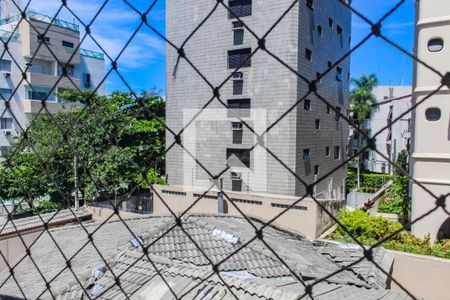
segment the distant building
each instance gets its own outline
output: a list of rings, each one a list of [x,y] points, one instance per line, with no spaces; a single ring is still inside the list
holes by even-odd
[[[197,162],[179,146],[172,147],[166,156],[168,181],[171,185],[205,189],[211,185],[210,175],[205,172],[198,162],[213,175],[219,174],[228,164],[231,168],[220,176],[223,181],[224,190],[246,193],[259,193],[294,196],[303,196],[306,192],[305,185],[293,176],[293,172],[309,184],[344,163],[348,141],[348,128],[345,122],[335,110],[347,114],[350,60],[344,60],[318,81],[318,91],[331,105],[327,105],[312,93],[285,115],[296,102],[307,94],[309,86],[292,71],[261,49],[249,59],[251,54],[258,46],[258,42],[247,28],[220,5],[217,9],[183,47],[189,60],[213,86],[219,86],[228,76],[233,77],[220,89],[220,99],[230,107],[229,113],[215,98],[207,108],[183,133],[181,137],[184,147],[197,158]],[[351,11],[338,0],[317,0],[313,1],[299,1],[266,38],[266,48],[310,81],[317,78],[350,50],[351,20]],[[167,49],[167,126],[177,134],[188,122],[212,97],[212,89],[184,59],[178,60],[178,54],[170,45]],[[167,0],[167,38],[176,45],[181,45],[207,14],[216,5],[215,1],[203,0],[184,2]],[[224,2],[254,31],[262,37],[292,3],[288,1],[251,1],[232,0]],[[344,199],[347,166],[343,166],[316,185],[314,193],[320,199]],[[257,141],[256,136],[235,116],[238,115],[259,133],[281,119],[264,137],[262,143],[275,155],[277,160],[263,148],[258,146],[248,152]],[[175,141],[172,133],[167,132],[167,147]],[[233,74],[240,65],[238,72]]]
[[[71,109],[72,105],[65,104],[63,99],[58,98],[55,94],[67,90],[89,89],[96,90],[100,94],[104,94],[104,87],[99,85],[104,77],[105,69],[104,54],[80,48],[80,31],[78,25],[58,19],[52,21],[52,17],[44,15],[31,11],[26,11],[26,20],[20,21],[22,17],[19,11],[11,1],[1,1],[0,6],[1,15],[0,22],[0,53],[4,53],[0,60],[0,108],[1,114],[0,146],[4,147],[9,145],[12,136],[25,129],[30,120],[38,113],[53,113],[67,109]],[[46,109],[42,110],[42,100],[46,100]],[[9,109],[5,110],[5,102],[9,102]],[[68,77],[59,77],[65,72]],[[52,24],[48,31],[44,34],[51,22]],[[3,48],[6,41],[8,49]],[[47,45],[40,45],[41,41]]]
[[[413,117],[411,173],[414,179],[424,187],[424,188],[412,182],[412,221],[427,214],[424,218],[412,224],[412,233],[420,237],[430,233],[432,240],[444,238],[450,238],[450,216],[440,207],[430,213],[436,206],[437,202],[431,193],[438,197],[443,197],[440,202],[446,206],[448,211],[450,204],[450,106],[449,102],[450,96],[449,87],[445,86],[438,92],[430,96],[438,89],[442,81],[440,76],[421,63],[414,61],[414,95],[413,102],[417,107],[414,112]],[[417,13],[415,53],[420,60],[442,74],[446,74],[448,86],[450,78],[450,0],[421,0],[416,2]]]
[[[388,160],[397,162],[398,154],[403,150],[408,151],[410,142],[410,131],[411,113],[403,114],[411,108],[412,95],[412,87],[408,86],[379,86],[374,89],[373,93],[377,101],[376,105],[372,108],[370,119],[364,122],[360,129],[365,131],[369,136],[373,135],[383,130],[376,138],[376,144],[377,150],[383,154],[383,156],[377,152],[369,149],[364,152],[362,156],[365,170],[372,172],[390,174],[394,173],[395,169]],[[367,145],[367,140],[355,129],[351,127],[351,141],[350,143],[354,153]]]

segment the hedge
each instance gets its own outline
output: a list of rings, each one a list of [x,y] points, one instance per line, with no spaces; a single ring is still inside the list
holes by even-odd
[[[433,256],[450,259],[450,240],[443,240],[435,244],[431,244],[429,235],[422,239],[414,236],[408,232],[402,229],[402,225],[398,222],[392,221],[380,216],[371,216],[367,213],[360,210],[350,211],[340,210],[338,218],[344,227],[364,245],[371,246],[385,239],[395,232],[401,230],[400,232],[386,242],[382,243],[382,247],[389,249],[417,254]],[[330,234],[327,238],[343,242],[355,242],[340,226],[335,231]]]
[[[394,176],[385,174],[372,174],[362,173],[360,176],[360,187],[359,191],[361,192],[374,193],[378,191],[382,187],[390,180],[394,179]],[[347,171],[347,179],[346,183],[347,193],[357,189],[357,179],[355,171]]]

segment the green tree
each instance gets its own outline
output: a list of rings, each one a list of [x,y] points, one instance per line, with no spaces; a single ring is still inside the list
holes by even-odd
[[[376,74],[371,74],[367,76],[362,74],[359,78],[352,78],[351,83],[355,88],[351,91],[350,96],[350,107],[353,114],[354,119],[360,123],[369,118],[371,113],[372,106],[376,103],[376,99],[372,92],[374,88],[378,85],[378,80]]]
[[[396,164],[403,169],[403,170],[408,171],[408,152],[404,149],[400,151],[398,155]]]
[[[137,100],[131,94],[116,92],[108,96],[98,96],[89,91],[79,93],[67,91],[58,95],[67,101],[81,103],[80,107],[70,112],[62,112],[52,115],[43,114],[35,119],[28,131],[26,143],[18,141],[13,147],[18,148],[11,160],[2,162],[0,167],[6,175],[0,179],[0,196],[4,198],[15,198],[31,200],[44,196],[50,196],[52,201],[65,205],[71,204],[63,201],[72,194],[74,187],[74,157],[77,156],[78,185],[85,200],[101,197],[111,197],[118,189],[122,192],[149,188],[147,181],[162,183],[161,174],[164,174],[164,161],[162,156],[165,146],[165,104],[163,98],[155,94],[145,94]],[[143,174],[148,175],[145,180]]]

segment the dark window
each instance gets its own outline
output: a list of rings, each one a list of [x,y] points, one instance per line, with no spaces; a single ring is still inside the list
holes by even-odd
[[[74,48],[74,43],[66,41],[62,41],[62,46],[70,48]]]
[[[425,113],[426,117],[426,120],[429,121],[433,122],[438,121],[441,119],[441,110],[438,108],[434,107],[432,108],[428,108]]]
[[[303,152],[303,160],[310,160],[310,149],[304,149]]]
[[[331,106],[327,104],[326,108],[327,114],[331,114]]]
[[[330,68],[332,66],[332,62],[330,61],[328,61],[327,66],[328,64],[328,68]]]
[[[0,99],[9,100],[10,96],[11,98],[12,93],[12,89],[6,88],[0,88],[0,95],[1,93]]]
[[[325,154],[326,156],[330,156],[330,147],[326,147],[325,150]]]
[[[242,117],[246,117],[250,116],[250,99],[231,99],[227,101],[229,109],[230,110],[228,114],[229,117],[234,117],[236,113],[236,115]]]
[[[318,33],[320,37],[323,37],[323,27],[320,25],[318,25],[317,28]]]
[[[341,109],[340,107],[336,107],[336,112],[335,119],[336,121],[340,121],[341,119]]]
[[[329,20],[329,24],[330,28],[333,28],[334,24],[334,22],[332,18],[330,16]]]
[[[322,74],[320,72],[316,72],[316,79],[318,83],[322,83],[322,76],[321,78]]]
[[[431,39],[428,43],[428,50],[431,52],[438,52],[442,50],[444,46],[444,42],[443,39],[439,38],[433,38],[435,39]]]
[[[337,33],[339,37],[340,48],[341,47],[342,49],[344,46],[343,31],[341,27],[339,26],[337,26]]]
[[[305,58],[310,61],[312,61],[312,51],[309,49],[305,49]]]
[[[85,73],[83,74],[84,82],[84,87],[88,89],[91,88],[91,74],[87,73]]]
[[[232,166],[237,162],[232,158],[236,158],[243,164],[248,168],[250,168],[250,153],[249,149],[227,149],[227,161],[232,164],[230,165]]]
[[[320,119],[316,119],[315,122],[315,129],[320,129],[320,123],[321,123]]]
[[[336,28],[337,29],[337,33],[338,35],[342,35],[343,34],[343,30],[338,24]]]
[[[234,30],[234,34],[233,41],[234,45],[242,45],[244,41],[244,30]]]
[[[42,35],[38,34],[37,37],[37,41],[40,43],[44,37],[44,43],[49,44],[50,44],[50,38],[48,37],[46,37]]]
[[[340,159],[341,156],[340,151],[340,146],[335,146],[334,149],[334,159]]]
[[[241,192],[242,190],[242,180],[233,180],[231,181],[232,185],[232,191],[237,192]]]
[[[233,95],[242,95],[243,91],[243,85],[244,81],[242,80],[234,80],[233,83]]]
[[[304,102],[304,109],[310,111],[311,111],[311,100],[307,99],[305,99]]]
[[[307,7],[311,9],[312,10],[314,6],[314,1],[312,0],[307,0],[306,3]]]
[[[228,51],[228,68],[232,69],[242,67],[250,67],[251,65],[251,57],[250,59],[251,49],[247,48],[245,49],[232,50]]]
[[[252,0],[230,0],[229,3],[229,7],[231,11],[230,16],[230,18],[240,17],[251,16],[252,14]]]
[[[342,81],[342,76],[343,72],[342,68],[338,67],[336,69],[336,80],[341,81]]]
[[[0,130],[1,129],[12,129],[13,120],[12,118],[8,118],[5,117],[1,118]]]
[[[9,60],[1,59],[0,62],[0,71],[9,72],[11,72],[11,61]]]
[[[314,167],[314,175],[318,175],[319,173],[319,167],[320,166],[316,165]]]
[[[243,22],[239,21],[234,21],[232,24],[234,29],[241,28],[245,27],[244,26]]]

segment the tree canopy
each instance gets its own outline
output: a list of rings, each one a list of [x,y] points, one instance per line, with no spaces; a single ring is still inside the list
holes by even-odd
[[[67,91],[58,95],[67,101],[80,103],[80,107],[71,111],[39,115],[31,124],[26,134],[18,137],[17,141],[11,147],[14,151],[11,157],[0,163],[0,170],[3,175],[0,179],[0,197],[4,199],[23,199],[31,201],[37,198],[49,196],[53,201],[67,200],[74,191],[74,157],[77,158],[78,185],[84,199],[90,200],[105,196],[110,196],[117,190],[124,192],[149,188],[149,183],[163,183],[160,174],[164,174],[164,159],[163,154],[165,146],[165,103],[161,97],[153,93],[144,93],[138,100],[129,93],[115,92],[108,96],[98,96],[89,91],[81,92]]]
[[[362,74],[359,78],[352,78],[351,81],[352,84],[355,88],[351,91],[350,96],[350,107],[353,113],[354,118],[360,122],[362,122],[370,117],[372,106],[376,103],[376,99],[372,92],[374,88],[378,85],[378,80],[376,74],[371,74],[367,76]]]

